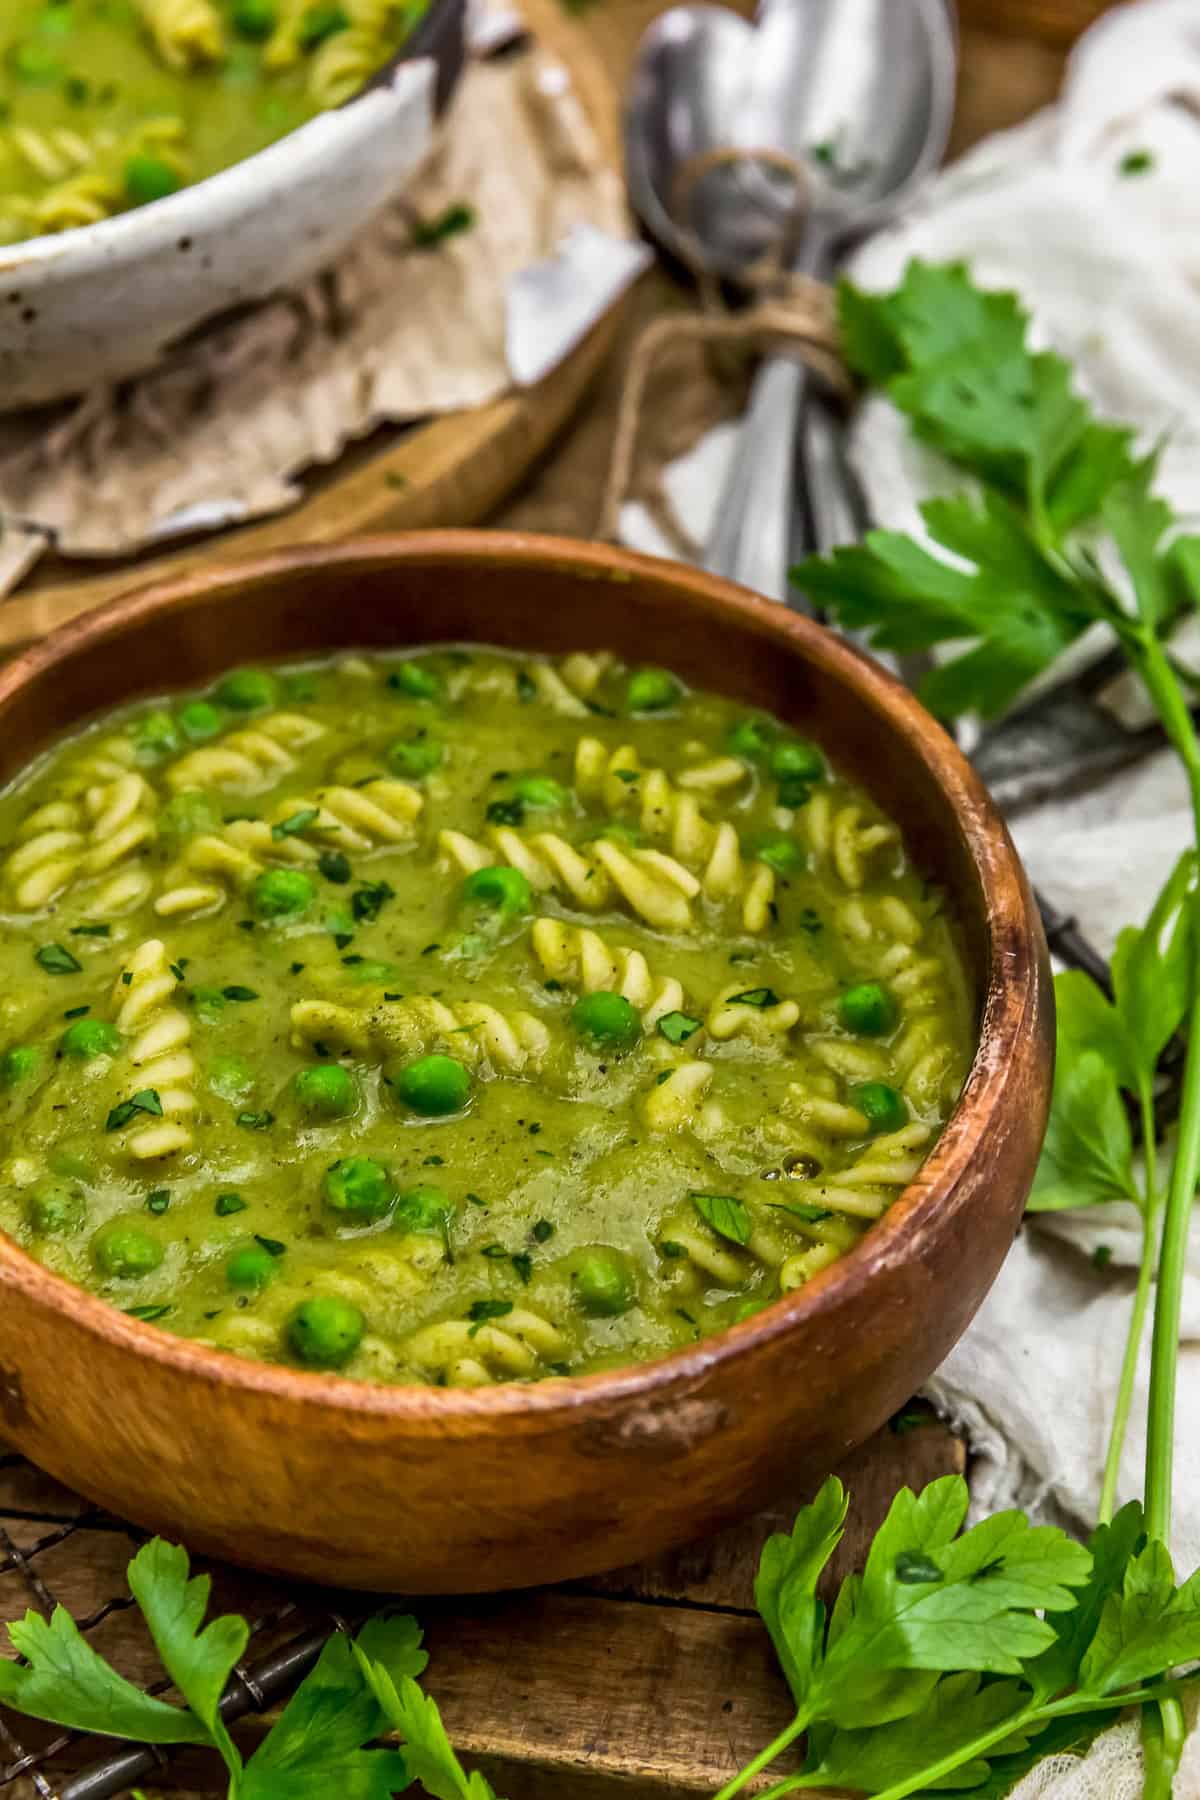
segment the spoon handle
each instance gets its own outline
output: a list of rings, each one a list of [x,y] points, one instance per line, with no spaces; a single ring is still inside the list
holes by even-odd
[[[729,476],[721,493],[702,563],[707,570],[810,614],[808,603],[790,592],[787,575],[793,544],[798,433],[812,383],[809,372],[801,357],[781,352],[765,357],[756,374]],[[794,266],[797,273],[819,276],[828,266],[830,246],[823,230],[811,231]]]
[[[705,548],[704,567],[711,572],[737,582],[778,601],[788,597],[787,570],[791,555],[797,427],[808,384],[808,372],[801,359],[781,354],[767,357],[755,379],[750,402],[740,433],[731,472],[720,497],[711,535]]]

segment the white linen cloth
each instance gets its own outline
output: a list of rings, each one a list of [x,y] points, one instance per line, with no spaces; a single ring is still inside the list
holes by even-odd
[[[859,251],[850,271],[864,286],[885,289],[896,284],[908,259],[966,260],[984,285],[1017,289],[1032,312],[1037,337],[1074,360],[1081,386],[1100,410],[1165,443],[1160,486],[1179,509],[1200,514],[1200,37],[1197,0],[1143,0],[1108,13],[1076,47],[1058,104],[982,144],[932,182],[907,217]],[[1094,1522],[1139,1244],[1138,1218],[1130,1206],[1034,1219],[1025,1227],[977,1320],[925,1390],[942,1412],[963,1429],[974,1452],[973,1499],[978,1512],[1013,1503],[1086,1531]],[[1107,953],[1120,925],[1140,921],[1191,830],[1182,778],[1172,756],[1164,753],[1089,796],[1045,807],[1018,820],[1014,834],[1035,882]],[[861,410],[851,448],[877,523],[918,530],[917,502],[929,493],[962,485],[940,459],[916,445],[888,403],[875,397]],[[1200,1227],[1193,1236],[1184,1312],[1172,1548],[1181,1574],[1200,1566]],[[722,425],[665,473],[664,497],[677,525],[693,541],[702,542],[738,430]],[[1148,1343],[1121,1473],[1119,1500],[1142,1493]],[[652,553],[673,554],[644,507],[631,503],[621,517],[625,541]],[[1136,1786],[1029,1787],[1044,1800],[1141,1792]],[[1176,1786],[1182,1800],[1200,1800],[1200,1752],[1192,1745],[1193,1768]],[[1090,1259],[1100,1243],[1113,1253],[1102,1271]]]

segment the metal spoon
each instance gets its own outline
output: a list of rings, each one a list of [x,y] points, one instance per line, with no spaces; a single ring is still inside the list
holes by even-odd
[[[800,271],[824,276],[847,241],[877,226],[942,155],[953,109],[956,44],[946,0],[765,0],[753,28],[720,8],[688,4],[662,15],[642,41],[624,126],[631,201],[651,233],[667,250],[722,277],[744,276],[752,263],[782,245]],[[706,567],[781,599],[786,597],[798,418],[808,376],[800,359],[780,353],[766,358],[755,382],[743,437],[704,558]],[[678,177],[712,151],[730,147],[773,154],[714,169],[694,186],[685,218],[680,217]],[[799,165],[804,181],[783,178],[780,157]]]

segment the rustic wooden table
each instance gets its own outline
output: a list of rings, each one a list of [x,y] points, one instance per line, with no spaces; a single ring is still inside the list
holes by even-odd
[[[513,1800],[664,1800],[669,1796],[708,1795],[787,1720],[787,1695],[752,1607],[752,1575],[764,1535],[789,1523],[806,1494],[797,1490],[743,1526],[646,1566],[568,1588],[466,1602],[418,1604],[433,1650],[429,1680],[456,1744]],[[118,1602],[131,1540],[114,1521],[96,1518],[76,1499],[14,1457],[0,1459],[0,1618],[56,1598],[94,1625],[93,1640],[135,1679],[152,1680],[158,1670],[130,1611]],[[1093,0],[963,0],[962,71],[953,150],[1018,120],[1053,96],[1071,36],[1103,8]],[[660,271],[643,281],[625,321],[616,355],[574,425],[519,493],[496,514],[496,524],[580,534],[590,530],[599,497],[625,357],[637,330],[654,316],[688,305],[688,296]],[[905,1416],[858,1452],[841,1472],[854,1495],[854,1523],[839,1557],[839,1573],[854,1563],[899,1484],[915,1485],[963,1465],[963,1447],[936,1421]],[[329,1596],[287,1594],[277,1585],[230,1569],[216,1572],[219,1602],[267,1619],[256,1649],[329,1613]],[[603,0],[587,14],[589,30],[619,92],[638,40],[659,0]],[[95,1754],[96,1744],[70,1747],[37,1777],[4,1775],[13,1755],[0,1734],[1,1800],[45,1800]],[[212,1765],[184,1758],[156,1780],[162,1790],[189,1800],[216,1800]],[[380,1530],[403,1529],[403,1495],[380,1496]],[[47,1742],[47,1734],[18,1722],[26,1746]],[[296,1607],[283,1622],[271,1616],[290,1601]],[[481,1481],[510,1479],[500,1471],[480,1471]]]

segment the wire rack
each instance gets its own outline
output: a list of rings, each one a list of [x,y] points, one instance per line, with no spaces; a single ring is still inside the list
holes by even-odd
[[[81,1733],[38,1727],[0,1711],[0,1794],[37,1796],[37,1800],[108,1800],[137,1784],[162,1776],[169,1759],[160,1749],[137,1745],[110,1746],[89,1757],[102,1743]],[[229,1724],[265,1711],[288,1693],[314,1663],[331,1632],[356,1626],[365,1611],[361,1599],[350,1599],[343,1609],[340,1596],[285,1592],[281,1585],[250,1621],[249,1655],[239,1663],[220,1707]],[[13,1620],[29,1605],[48,1616],[60,1601],[51,1569],[56,1553],[71,1540],[76,1551],[89,1536],[103,1543],[105,1562],[111,1557],[114,1537],[128,1547],[130,1558],[145,1540],[145,1534],[112,1516],[83,1505],[71,1513],[73,1497],[60,1489],[48,1498],[39,1491],[30,1507],[0,1504],[0,1617]],[[75,1622],[94,1643],[107,1621],[136,1609],[125,1591],[108,1595]],[[0,1480],[8,1484],[32,1468],[17,1454],[0,1454]],[[146,1686],[151,1694],[169,1692],[171,1683],[162,1680]]]

